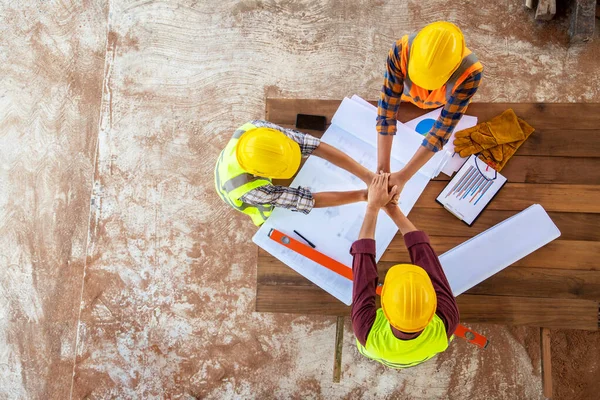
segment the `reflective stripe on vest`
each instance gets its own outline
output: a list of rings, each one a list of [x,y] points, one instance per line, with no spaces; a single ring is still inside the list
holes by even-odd
[[[381,308],[378,308],[375,321],[372,326],[367,338],[366,346],[362,346],[357,339],[357,346],[360,353],[369,358],[379,362],[391,368],[406,368],[415,366],[433,357],[437,354],[447,349],[448,345],[448,340],[446,330],[443,322],[440,317],[436,315],[418,337],[408,340],[402,340],[395,337],[390,326],[389,322],[385,317]]]
[[[428,91],[420,87],[413,83],[408,74],[408,65],[410,54],[410,47],[416,35],[412,34],[409,36],[405,36],[401,39],[402,43],[402,48],[400,53],[401,61],[401,71],[404,76],[404,86],[401,98],[404,101],[410,102],[421,108],[436,108],[445,105],[448,99],[454,91],[473,72],[484,68],[478,61],[478,57],[465,47],[465,53],[460,65],[457,69],[451,76],[445,85],[432,91]]]
[[[270,215],[273,210],[273,205],[253,205],[245,203],[239,199],[250,191],[259,187],[271,184],[271,180],[267,178],[257,177],[248,173],[243,170],[237,161],[235,153],[237,144],[239,139],[246,131],[257,127],[253,124],[247,123],[233,133],[232,138],[220,155],[215,167],[214,173],[215,177],[215,188],[218,194],[224,202],[233,208],[250,216],[254,223],[259,226],[263,224]]]

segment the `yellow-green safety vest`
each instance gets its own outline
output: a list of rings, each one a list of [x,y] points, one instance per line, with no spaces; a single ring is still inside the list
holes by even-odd
[[[444,323],[436,314],[432,320],[425,328],[418,337],[408,340],[402,340],[395,337],[393,333],[389,322],[383,312],[382,308],[378,308],[376,318],[367,338],[366,346],[362,346],[357,340],[357,346],[360,353],[369,358],[377,361],[389,367],[398,369],[412,367],[417,365],[433,357],[437,354],[446,350],[449,342]]]
[[[273,206],[269,204],[261,205],[252,205],[242,202],[240,199],[243,195],[256,188],[273,183],[270,178],[258,177],[248,173],[241,167],[237,161],[236,154],[236,148],[239,140],[242,135],[249,130],[257,128],[253,123],[246,123],[235,132],[225,148],[220,154],[214,170],[215,182],[216,191],[223,201],[235,209],[250,216],[255,225],[259,226],[263,224],[273,211]]]

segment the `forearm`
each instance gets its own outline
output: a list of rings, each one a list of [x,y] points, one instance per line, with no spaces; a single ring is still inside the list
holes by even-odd
[[[434,152],[422,146],[420,146],[411,159],[404,168],[395,173],[401,175],[402,181],[407,182],[413,175],[419,171],[421,167],[427,163],[434,155]]]
[[[394,135],[385,135],[379,134],[377,142],[377,157],[378,161],[377,170],[378,174],[381,171],[386,172],[390,172],[390,165],[391,151]]]
[[[326,143],[321,142],[319,146],[314,150],[312,154],[322,158],[358,177],[360,179],[368,184],[372,179],[373,173],[357,162],[345,153]]]
[[[386,213],[387,213],[396,225],[400,231],[403,236],[410,232],[417,231],[418,229],[412,223],[402,212],[399,207],[394,205],[395,206],[390,206],[385,208]]]
[[[367,200],[367,190],[357,190],[355,191],[329,192],[325,192],[313,193],[314,203],[314,208],[319,208],[339,206]]]
[[[373,207],[367,206],[367,208],[363,223],[359,235],[359,239],[374,239],[375,235],[376,224],[379,210]]]
[[[376,248],[374,240],[366,239],[368,240],[357,240],[352,246],[350,251],[353,256],[353,262],[352,266],[353,276],[353,286],[351,316],[354,333],[361,344],[365,346],[368,335],[373,324],[376,318],[376,304],[375,299],[378,280],[378,276],[375,258]]]

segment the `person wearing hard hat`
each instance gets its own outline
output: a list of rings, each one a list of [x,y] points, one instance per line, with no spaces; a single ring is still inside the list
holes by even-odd
[[[415,366],[446,350],[459,322],[459,311],[448,281],[426,234],[415,227],[391,200],[399,192],[396,184],[388,194],[389,174],[376,175],[368,191],[367,209],[358,240],[350,247],[353,258],[353,300],[351,310],[352,323],[359,352],[365,356],[392,368],[406,368]],[[410,256],[411,264],[399,264],[390,268],[385,277],[381,294],[381,308],[376,308],[376,289],[378,285],[378,273],[375,259],[376,249],[374,237],[378,213],[382,207],[393,220],[402,234]]]
[[[404,185],[437,151],[441,150],[452,134],[455,127],[466,110],[481,81],[483,67],[476,56],[465,45],[465,39],[460,29],[452,23],[440,21],[428,25],[416,34],[406,35],[395,43],[388,55],[384,81],[378,105],[377,127],[378,135],[378,171],[390,172],[390,155],[396,128],[397,115],[401,101],[410,102],[423,109],[443,107],[440,115],[423,140],[422,145],[403,169],[392,173],[390,182],[401,189]]]
[[[327,207],[336,206],[367,200],[367,190],[313,193],[307,188],[300,187],[295,188],[273,184],[273,179],[291,179],[299,169],[302,157],[307,157],[312,154],[318,156],[355,175],[368,184],[374,174],[358,163],[346,154],[312,136],[295,130],[283,128],[266,121],[255,120],[245,124],[235,131],[231,139],[219,156],[214,171],[216,191],[223,201],[235,209],[248,215],[257,226],[262,225],[277,206],[308,214],[315,207]]]

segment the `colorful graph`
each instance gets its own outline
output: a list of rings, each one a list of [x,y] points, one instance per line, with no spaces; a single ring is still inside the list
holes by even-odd
[[[476,205],[479,200],[483,197],[488,190],[493,185],[493,180],[489,180],[485,177],[474,167],[470,166],[466,172],[446,195],[446,197],[455,196],[458,201],[463,201]]]
[[[428,118],[422,120],[416,125],[415,129],[418,133],[422,135],[426,135],[431,129],[436,121],[433,119]]]

